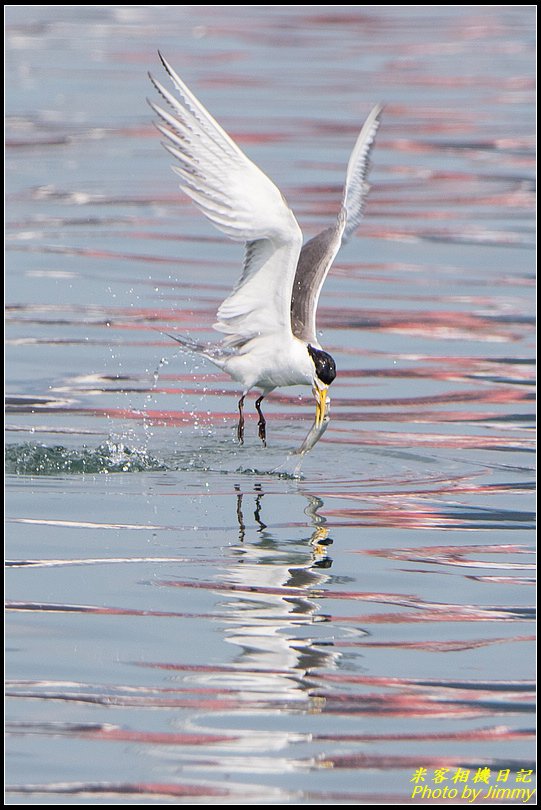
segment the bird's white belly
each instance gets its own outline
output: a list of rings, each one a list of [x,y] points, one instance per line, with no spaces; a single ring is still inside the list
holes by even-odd
[[[306,346],[295,338],[284,345],[281,341],[267,338],[255,339],[245,346],[241,352],[228,360],[224,369],[236,380],[241,383],[246,390],[253,387],[270,390],[278,387],[296,385],[312,385],[313,371]]]

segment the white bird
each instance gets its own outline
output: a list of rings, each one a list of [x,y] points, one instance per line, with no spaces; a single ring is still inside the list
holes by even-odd
[[[316,310],[322,286],[340,247],[355,231],[360,221],[369,186],[366,180],[369,166],[368,158],[378,127],[382,106],[376,105],[371,111],[357,139],[348,164],[341,206],[335,224],[303,244],[302,232],[293,213],[278,188],[239,148],[182,81],[163,57],[158,54],[180,98],[173,95],[149,74],[152,82],[170,108],[171,112],[149,101],[159,118],[157,128],[166,138],[165,147],[177,161],[172,170],[180,177],[180,187],[214,225],[232,239],[246,243],[242,274],[230,294],[219,307],[214,328],[226,335],[218,344],[202,345],[186,337],[170,336],[190,350],[203,355],[242,386],[237,433],[240,444],[244,438],[244,400],[249,391],[256,387],[261,393],[255,404],[259,416],[258,431],[260,439],[266,444],[266,422],[261,410],[262,399],[279,386],[310,385],[316,400],[316,416],[309,445],[313,446],[325,430],[329,411],[328,389],[337,374],[334,360],[319,344],[316,331]],[[309,448],[306,440],[301,452]]]

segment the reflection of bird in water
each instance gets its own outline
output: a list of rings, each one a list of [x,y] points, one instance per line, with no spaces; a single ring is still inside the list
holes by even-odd
[[[243,511],[242,507],[244,494],[236,484],[235,488],[237,500],[237,518],[239,526],[239,538],[240,542],[243,542],[245,538],[246,526],[244,520]],[[267,528],[266,524],[262,522],[260,512],[261,514],[261,501],[264,495],[260,484],[256,484],[254,487],[255,492],[257,493],[255,497],[255,506],[254,517],[258,525],[258,531],[260,532]]]
[[[318,511],[323,504],[323,500],[309,494],[308,498],[309,503],[305,511],[313,526],[313,531],[310,539],[310,543],[313,549],[313,559],[310,567],[330,568],[333,561],[328,557],[327,549],[334,541],[328,537],[330,531],[325,527],[326,519],[319,515]],[[235,487],[237,502],[236,511],[239,528],[239,542],[244,542],[246,534],[246,526],[243,511],[243,504],[244,494],[237,483]],[[265,494],[260,484],[256,484],[254,488],[255,500],[254,518],[258,526],[257,532],[261,534],[268,527],[261,519],[262,500]]]
[[[173,168],[181,179],[180,186],[217,228],[233,239],[247,243],[242,276],[219,309],[215,328],[226,335],[220,344],[203,345],[184,337],[172,336],[183,346],[204,356],[242,385],[237,433],[240,444],[244,437],[244,400],[252,387],[262,391],[255,404],[259,417],[259,437],[266,444],[266,423],[261,408],[262,399],[278,386],[311,385],[316,401],[315,423],[301,450],[305,452],[317,442],[327,426],[329,410],[328,388],[336,376],[335,361],[320,347],[316,334],[316,311],[321,288],[340,247],[353,233],[359,224],[367,191],[368,157],[379,125],[380,105],[372,109],[361,131],[349,160],[341,206],[336,223],[302,246],[302,234],[296,219],[277,187],[237,146],[190,91],[164,59],[159,56],[180,98],[174,96],[152,77],[153,84],[171,108],[169,112],[150,102],[161,120],[157,127],[167,140],[164,145],[178,162]]]
[[[290,529],[297,524],[273,526],[269,516],[276,518],[277,500],[257,483],[247,492],[240,483],[235,485],[236,511],[239,527],[239,544],[232,547],[231,561],[222,574],[236,589],[227,592],[228,599],[222,610],[228,621],[225,639],[243,650],[237,662],[242,667],[243,691],[268,689],[275,695],[277,688],[305,699],[309,690],[306,675],[308,670],[334,666],[341,654],[333,648],[325,626],[328,618],[321,610],[320,596],[327,580],[332,561],[327,555],[329,542],[326,519],[317,512],[324,502],[311,495],[305,495],[308,502],[304,510],[309,519],[308,529],[300,543],[294,541]]]

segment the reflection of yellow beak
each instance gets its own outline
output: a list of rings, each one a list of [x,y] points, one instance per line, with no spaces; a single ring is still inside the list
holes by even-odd
[[[314,394],[316,398],[316,412],[315,423],[318,428],[322,425],[323,421],[326,411],[326,404],[328,388],[324,386],[324,388],[314,388]]]

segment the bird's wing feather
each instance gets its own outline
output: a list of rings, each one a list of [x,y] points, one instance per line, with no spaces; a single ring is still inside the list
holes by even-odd
[[[318,347],[316,331],[316,314],[319,297],[325,279],[342,244],[348,240],[361,221],[364,205],[369,189],[367,178],[369,167],[369,156],[379,124],[379,119],[382,109],[381,105],[376,105],[369,114],[357,139],[349,160],[341,207],[336,223],[308,241],[301,250],[294,280],[291,305],[292,331],[296,337]]]
[[[349,159],[343,196],[342,206],[346,213],[345,225],[342,237],[342,243],[346,242],[352,235],[361,221],[364,207],[370,186],[367,182],[367,178],[370,167],[369,157],[380,122],[380,117],[383,107],[379,104],[373,107],[362,128]]]
[[[319,347],[316,334],[316,310],[322,286],[341,244],[341,236],[344,226],[343,215],[337,219],[336,225],[326,229],[305,243],[301,251],[298,262],[293,287],[291,306],[291,322],[293,334],[300,339],[314,346]]]
[[[163,58],[162,62],[179,96],[173,95],[151,76],[151,80],[170,108],[171,112],[149,102],[161,120],[157,126],[167,140],[164,145],[177,161],[173,169],[180,178],[180,186],[215,226],[233,239],[247,243],[243,272],[232,292],[219,308],[216,328],[227,335],[224,342],[231,346],[239,346],[257,335],[278,333],[291,335],[290,305],[293,281],[302,243],[302,235],[296,219],[276,186],[240,149],[202,105]]]

